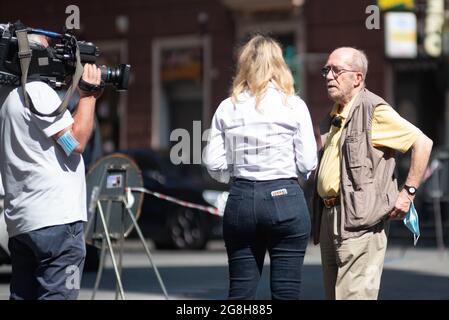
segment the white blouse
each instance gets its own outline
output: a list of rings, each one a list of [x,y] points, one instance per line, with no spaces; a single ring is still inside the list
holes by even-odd
[[[203,161],[212,177],[221,182],[228,182],[231,177],[238,177],[256,181],[284,178],[295,178],[300,175],[307,180],[311,171],[315,169],[317,164],[317,149],[310,114],[304,101],[297,96],[290,96],[284,105],[283,94],[270,82],[265,95],[259,105],[259,111],[255,107],[255,98],[247,92],[240,95],[235,104],[228,98],[221,102],[214,115],[210,129],[208,143],[204,153]]]

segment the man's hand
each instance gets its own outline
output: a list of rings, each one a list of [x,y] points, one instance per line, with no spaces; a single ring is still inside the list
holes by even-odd
[[[83,72],[82,79],[83,80],[89,84],[95,86],[100,86],[101,82],[101,70],[94,64],[86,64],[85,63]],[[79,94],[81,99],[82,98],[92,96],[96,98],[97,98],[101,95],[102,91],[102,90],[97,91],[99,92],[94,93],[82,90],[78,87]]]
[[[85,91],[78,86],[78,90],[80,97],[77,107],[73,113],[74,123],[70,126],[60,131],[55,137],[56,139],[71,129],[72,135],[79,144],[74,150],[76,153],[83,153],[85,148],[88,143],[93,127],[94,120],[96,99],[102,94],[102,89],[97,92]],[[83,80],[90,85],[99,86],[101,82],[101,70],[96,66],[92,64],[85,64],[82,77]]]
[[[409,210],[412,201],[414,197],[414,196],[409,195],[405,189],[402,189],[396,201],[396,203],[394,208],[391,212],[389,216],[390,219],[396,220],[400,220],[404,218]]]
[[[423,175],[426,169],[432,148],[433,142],[425,135],[421,133],[412,146],[411,162],[409,172],[405,184],[411,186],[419,187]],[[410,205],[414,198],[415,197],[408,193],[406,189],[402,189],[395,203],[395,207],[389,215],[390,219],[403,219],[409,210]]]

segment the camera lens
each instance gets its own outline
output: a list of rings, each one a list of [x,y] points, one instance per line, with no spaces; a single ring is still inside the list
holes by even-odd
[[[128,86],[129,79],[131,66],[128,64],[121,64],[115,67],[100,66],[101,72],[101,77],[104,82],[113,84],[118,90],[127,90]]]

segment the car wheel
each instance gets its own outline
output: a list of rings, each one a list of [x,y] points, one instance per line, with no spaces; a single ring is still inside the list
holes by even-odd
[[[193,249],[195,250],[204,249],[207,243],[208,236],[207,225],[205,220],[203,214],[195,210],[188,208],[181,208],[169,217],[167,225],[171,244],[174,249]]]

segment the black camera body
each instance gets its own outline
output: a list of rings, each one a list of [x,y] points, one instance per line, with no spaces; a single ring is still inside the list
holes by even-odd
[[[99,49],[92,42],[77,41],[75,37],[68,33],[59,34],[42,30],[28,28],[28,33],[39,34],[54,39],[57,43],[50,45],[46,48],[34,42],[30,42],[30,48],[32,52],[30,65],[28,69],[28,74],[27,81],[43,81],[55,89],[61,89],[67,86],[76,68],[76,50],[79,49],[81,64],[88,63],[95,64],[96,60],[100,54]],[[0,41],[0,85],[19,86],[21,85],[20,79],[22,74],[20,65],[18,41],[15,35],[15,26],[9,23],[4,30],[0,29],[1,36]],[[114,85],[117,90],[127,90],[131,68],[129,64],[121,64],[115,67],[101,66],[101,77],[104,83]]]

